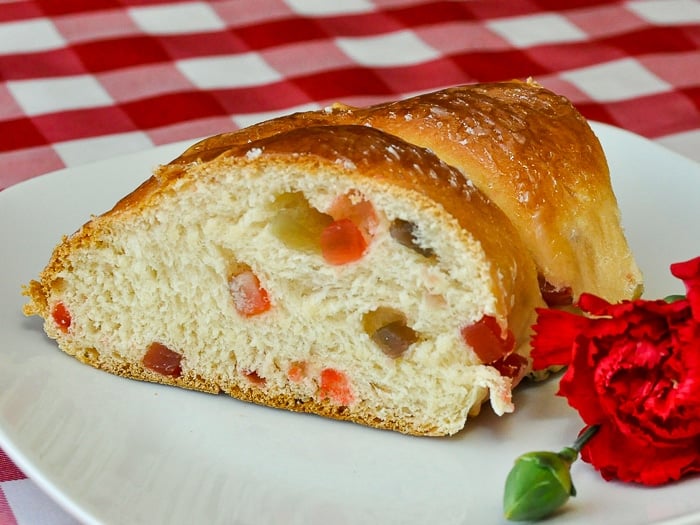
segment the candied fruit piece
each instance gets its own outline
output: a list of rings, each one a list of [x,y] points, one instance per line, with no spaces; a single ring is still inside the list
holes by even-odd
[[[266,379],[260,376],[257,371],[244,371],[243,374],[252,384],[260,386],[264,386],[266,382]]]
[[[332,223],[323,230],[320,241],[321,249],[324,260],[330,264],[337,265],[341,265],[356,261],[360,259],[364,253],[367,246],[367,242],[358,228],[350,219],[341,219]]]
[[[276,211],[270,222],[270,232],[289,248],[314,253],[321,253],[327,263],[338,265],[346,264],[360,259],[364,253],[368,243],[376,228],[378,222],[376,213],[371,203],[363,199],[362,195],[354,190],[335,199],[328,213],[323,213],[311,206],[302,192],[291,192],[280,195],[272,205]]]
[[[375,232],[379,222],[378,217],[373,205],[357,190],[352,190],[336,198],[328,211],[334,220],[348,219],[356,225],[367,241],[369,241]]]
[[[170,349],[161,343],[157,342],[153,342],[149,346],[142,360],[143,366],[162,375],[174,377],[180,377],[181,373],[181,363],[182,355]]]
[[[419,245],[416,236],[416,231],[417,227],[415,223],[401,219],[394,219],[390,226],[390,236],[400,244],[410,249],[427,258],[432,257],[434,254],[433,250]]]
[[[271,305],[268,293],[260,284],[258,277],[250,270],[246,270],[233,276],[229,282],[229,286],[237,312],[245,317],[249,317],[261,314],[269,310]]]
[[[386,355],[392,358],[398,358],[414,343],[418,340],[418,335],[412,328],[408,326],[402,321],[395,321],[381,327],[371,335],[372,339]]]
[[[418,340],[418,334],[411,327],[407,326],[407,320],[405,315],[401,312],[392,308],[386,307],[380,307],[372,311],[366,313],[363,317],[362,322],[364,330],[386,355],[393,358],[399,357],[414,343]]]
[[[558,288],[548,282],[542,274],[538,274],[538,282],[542,297],[546,304],[550,307],[558,307],[573,305],[573,292],[571,287],[564,287]]]
[[[287,372],[287,376],[289,380],[295,383],[301,382],[306,376],[306,363],[302,361],[294,361],[290,366]]]
[[[502,376],[512,378],[518,378],[522,373],[528,362],[525,357],[515,353],[512,353],[491,363],[490,366],[496,368]]]
[[[354,396],[350,382],[345,373],[332,368],[327,368],[321,371],[320,380],[319,395],[321,399],[329,399],[335,404],[343,406],[348,406],[354,401]]]
[[[465,343],[471,347],[483,363],[488,364],[493,362],[501,358],[509,353],[513,350],[515,342],[512,332],[508,329],[504,335],[501,328],[494,316],[485,315],[478,321],[470,325],[464,326],[461,330],[461,335]]]
[[[370,336],[380,328],[394,322],[400,321],[401,322],[406,323],[406,315],[400,311],[390,307],[381,306],[373,310],[368,312],[363,315],[362,322],[365,332]]]
[[[334,220],[331,216],[323,213],[312,207],[301,192],[293,192],[280,195],[275,201],[274,206],[277,211],[270,222],[270,232],[286,246],[291,249],[316,253],[320,253],[320,238],[323,231]]]
[[[54,305],[51,314],[54,321],[58,327],[63,333],[67,333],[72,323],[72,319],[69,311],[62,302],[59,302]]]

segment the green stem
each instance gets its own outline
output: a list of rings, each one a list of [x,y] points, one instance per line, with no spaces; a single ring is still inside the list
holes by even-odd
[[[669,295],[664,298],[664,301],[668,303],[672,303],[679,300],[683,300],[686,299],[686,295]]]
[[[574,443],[570,448],[574,449],[578,454],[581,449],[593,436],[599,429],[599,425],[593,425],[587,427],[579,436]]]

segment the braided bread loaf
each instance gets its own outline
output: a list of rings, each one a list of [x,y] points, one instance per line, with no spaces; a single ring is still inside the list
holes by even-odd
[[[30,299],[24,313],[43,316],[46,333],[67,353],[88,364],[121,376],[218,393],[270,406],[302,411],[416,435],[446,435],[458,432],[487,399],[497,414],[512,411],[511,390],[529,370],[529,338],[536,307],[544,305],[540,288],[543,274],[549,286],[578,290],[598,281],[613,294],[630,295],[640,280],[627,247],[587,236],[598,230],[580,229],[568,238],[592,250],[609,248],[623,257],[618,274],[622,287],[571,264],[575,248],[549,258],[547,250],[559,247],[567,235],[553,221],[571,201],[561,204],[550,199],[586,187],[591,206],[614,201],[600,147],[592,134],[581,134],[578,150],[555,146],[560,127],[585,124],[576,113],[552,115],[550,124],[517,100],[542,97],[540,88],[509,85],[468,87],[426,96],[426,103],[407,102],[361,110],[343,107],[287,117],[202,141],[159,170],[136,190],[58,245],[40,278],[24,288]],[[476,104],[471,117],[467,95],[459,104],[436,104],[469,92],[478,101],[491,92],[503,94],[503,100]],[[500,194],[522,205],[520,211],[494,204]],[[606,223],[606,239],[622,236],[619,222]],[[576,167],[552,182],[554,166]],[[530,186],[496,190],[528,176]],[[460,123],[469,136],[443,129]],[[532,236],[548,243],[550,247],[539,251]],[[529,226],[540,223],[540,230],[527,236]],[[523,212],[531,204],[539,219]],[[555,159],[543,170],[540,159]],[[617,218],[617,208],[601,211]],[[524,124],[509,134],[519,117]],[[407,132],[412,121],[417,134]]]

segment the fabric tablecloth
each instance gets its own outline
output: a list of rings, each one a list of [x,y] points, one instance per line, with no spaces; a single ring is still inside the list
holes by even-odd
[[[700,0],[658,0],[619,2],[592,0],[425,1],[417,0],[240,0],[225,1],[103,0],[26,1],[0,0],[0,190],[44,173],[180,140],[193,140],[295,110],[318,108],[337,101],[361,106],[456,84],[530,78],[569,98],[586,117],[634,131],[700,162]],[[0,450],[0,525],[18,524],[47,525],[76,523]]]

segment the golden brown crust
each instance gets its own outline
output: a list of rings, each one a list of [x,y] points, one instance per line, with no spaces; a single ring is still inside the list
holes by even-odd
[[[531,251],[541,272],[555,288],[572,288],[575,296],[583,292],[595,293],[613,302],[640,294],[642,280],[621,229],[617,203],[611,186],[608,167],[601,145],[586,121],[568,100],[532,82],[514,81],[456,87],[399,101],[362,108],[336,105],[321,111],[299,113],[265,122],[240,131],[214,136],[194,145],[173,161],[173,166],[214,158],[234,145],[248,142],[289,129],[320,124],[356,124],[374,127],[396,135],[407,141],[429,149],[445,162],[458,168],[507,214]]]
[[[22,293],[31,299],[31,301],[23,306],[23,312],[25,316],[38,315],[45,318],[48,314],[48,310],[47,299],[48,291],[44,289],[43,283],[32,279],[29,284],[23,287]]]

